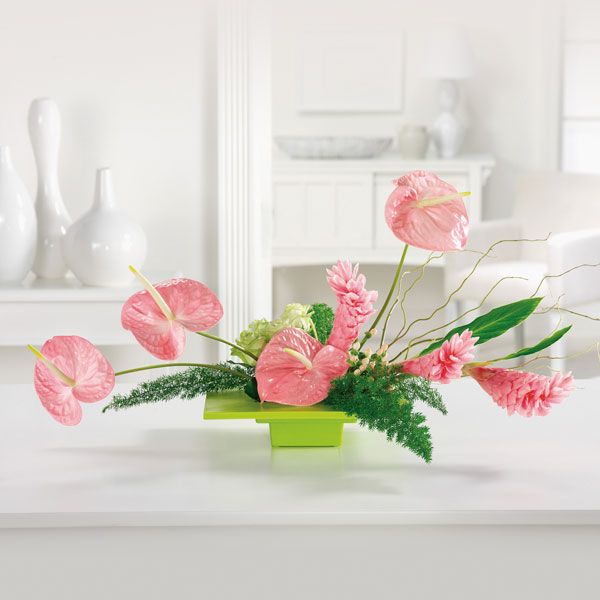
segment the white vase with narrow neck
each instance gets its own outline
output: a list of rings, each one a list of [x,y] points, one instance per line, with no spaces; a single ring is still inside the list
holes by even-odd
[[[40,98],[33,101],[30,107],[28,117],[29,132],[38,172],[38,183],[36,199],[36,210],[38,225],[38,239],[36,255],[33,267],[34,272],[39,278],[55,279],[64,277],[68,270],[62,255],[61,240],[72,221],[64,204],[58,183],[58,162],[61,128],[60,116],[57,104],[49,98]]]
[[[91,209],[70,227],[63,241],[63,251],[68,267],[82,283],[92,286],[113,287],[125,286],[131,283],[132,275],[128,267],[132,265],[140,269],[146,257],[146,237],[141,227],[118,209],[113,191],[110,168],[102,168],[97,171],[94,200]]]
[[[35,211],[29,192],[16,172],[12,163],[9,148],[5,146],[0,146],[0,283],[19,283],[24,279],[31,269],[35,255],[37,235],[37,227]]]

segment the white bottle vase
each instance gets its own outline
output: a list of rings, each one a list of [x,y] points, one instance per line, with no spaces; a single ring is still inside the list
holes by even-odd
[[[31,269],[35,256],[37,233],[37,226],[34,206],[28,191],[16,172],[11,161],[10,152],[8,146],[0,146],[0,283],[17,283],[23,280]]]
[[[28,117],[29,132],[38,171],[38,184],[36,200],[36,209],[38,224],[38,241],[33,270],[38,277],[52,279],[64,277],[67,272],[67,268],[61,252],[61,239],[72,221],[63,202],[58,183],[58,157],[61,131],[60,116],[56,103],[47,97],[32,101]]]
[[[94,200],[91,209],[70,227],[63,241],[63,252],[68,266],[82,283],[92,286],[115,287],[128,285],[133,278],[128,266],[133,265],[140,269],[146,257],[146,237],[141,227],[117,208],[112,186],[110,169],[102,168],[97,171]]]

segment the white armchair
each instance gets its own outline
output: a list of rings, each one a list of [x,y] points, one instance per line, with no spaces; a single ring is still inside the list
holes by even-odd
[[[581,305],[600,300],[600,268],[583,268],[575,270],[560,278],[544,277],[562,273],[577,265],[600,263],[600,176],[562,173],[533,173],[519,178],[512,219],[482,222],[471,229],[467,248],[483,252],[493,243],[502,239],[542,239],[551,234],[546,242],[504,243],[496,246],[488,258],[484,259],[475,273],[454,296],[459,311],[463,312],[466,305],[477,303],[503,278],[490,295],[487,304],[492,306],[510,302],[532,295],[540,285],[538,295],[546,296],[543,306],[549,307],[560,300],[561,307],[575,309]],[[449,253],[445,275],[446,292],[451,293],[467,275],[480,255],[475,253]],[[552,331],[560,319],[560,314],[550,310],[547,314],[548,331]],[[518,346],[524,344],[524,330],[522,326],[516,330]],[[564,348],[559,344],[552,349],[555,356],[564,355]],[[557,360],[553,367],[559,368],[561,363]]]

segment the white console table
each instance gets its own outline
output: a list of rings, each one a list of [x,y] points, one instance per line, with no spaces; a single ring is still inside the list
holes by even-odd
[[[431,159],[416,161],[403,160],[396,155],[390,154],[377,159],[363,160],[275,160],[273,166],[273,267],[330,264],[342,256],[361,263],[396,264],[403,246],[388,229],[384,219],[384,205],[393,188],[392,180],[408,172],[419,169],[432,171],[462,191],[471,191],[471,196],[466,200],[471,222],[481,221],[484,186],[493,169],[494,161],[489,155],[464,156],[449,160]],[[427,252],[411,248],[407,257],[407,264],[419,264],[427,257]],[[436,261],[436,265],[441,266],[444,261]]]
[[[342,448],[270,449],[266,426],[248,422],[202,421],[202,400],[141,407],[102,415],[100,404],[85,405],[83,423],[74,429],[57,425],[41,408],[31,386],[0,386],[0,597],[12,600],[98,600],[108,598],[160,599],[197,597],[219,599],[384,598],[399,594],[403,598],[474,600],[596,598],[600,581],[597,564],[600,541],[600,380],[580,380],[573,395],[542,419],[509,418],[468,378],[443,387],[449,415],[428,414],[435,447],[433,464],[427,465],[403,449],[387,443],[381,434],[348,425]]]

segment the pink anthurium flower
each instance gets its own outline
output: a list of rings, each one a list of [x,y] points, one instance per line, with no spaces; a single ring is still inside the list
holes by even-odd
[[[223,314],[222,306],[217,297],[208,287],[198,281],[180,278],[172,279],[158,284],[154,286],[140,273],[131,266],[130,269],[142,283],[146,289],[135,294],[126,301],[122,309],[121,322],[124,329],[131,331],[139,343],[155,357],[165,360],[171,360],[180,356],[185,348],[186,337],[185,330],[196,332],[212,328],[221,318]]]
[[[478,338],[473,336],[470,330],[465,330],[460,335],[457,333],[447,340],[437,349],[426,355],[405,361],[402,365],[403,372],[426,378],[431,381],[447,384],[453,379],[461,378],[463,366],[474,358],[473,350]]]
[[[512,415],[516,412],[523,416],[530,417],[534,415],[541,416],[547,415],[554,404],[560,403],[573,390],[574,384],[573,378],[571,373],[564,374],[556,373],[550,377],[532,373],[508,369],[476,365],[466,368],[467,374],[474,378],[479,384],[492,398],[496,404],[506,409],[508,414]]]
[[[290,327],[282,330],[275,335],[261,353],[256,366],[256,376],[260,400],[288,405],[305,406],[316,404],[326,398],[333,380],[345,373],[348,368],[346,353],[331,345],[325,346],[302,330]]]
[[[41,352],[32,346],[27,346],[37,357],[34,373],[34,383],[37,394],[43,405],[53,418],[63,425],[76,425],[81,421],[82,413],[81,402],[97,402],[107,397],[114,387],[115,375],[112,367],[108,361],[95,346],[85,339],[78,336],[55,336],[43,344]]]
[[[420,170],[409,173],[395,181],[396,187],[387,200],[385,210],[386,222],[396,237],[409,245],[432,251],[446,251],[463,249],[467,240],[469,220],[463,198],[469,192],[459,192],[451,185],[443,181],[435,174]]]

